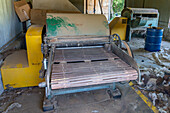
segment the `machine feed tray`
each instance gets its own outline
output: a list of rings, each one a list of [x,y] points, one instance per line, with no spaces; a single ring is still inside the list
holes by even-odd
[[[106,51],[105,49],[101,47],[102,48],[93,48],[73,49],[67,49],[57,50],[55,51],[54,60],[54,64],[52,65],[51,84],[51,89],[57,89],[68,88],[85,86],[103,84],[115,82],[133,80],[137,79],[138,75],[137,71],[129,65],[122,60],[120,58],[110,51]]]

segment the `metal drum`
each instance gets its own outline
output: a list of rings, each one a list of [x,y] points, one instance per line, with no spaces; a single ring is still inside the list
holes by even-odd
[[[147,28],[147,30],[145,42],[145,50],[152,52],[160,51],[162,38],[163,34],[163,28],[157,27],[153,27],[151,28]]]

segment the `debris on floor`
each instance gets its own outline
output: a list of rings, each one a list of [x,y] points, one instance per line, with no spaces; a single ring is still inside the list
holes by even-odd
[[[149,90],[156,90],[156,86],[157,88],[156,83],[157,79],[153,78],[150,78],[146,85],[146,89]]]
[[[94,110],[93,109],[92,113],[98,113],[100,111]]]
[[[163,77],[151,75],[143,75],[142,78],[143,84],[141,86],[139,85],[135,88],[137,88],[145,95],[150,98],[154,106],[156,106],[161,113],[168,113],[169,110],[170,112],[170,98],[169,100],[170,94],[170,75],[166,75],[166,73]]]
[[[24,105],[23,103],[25,102],[18,102],[18,100],[17,99],[24,95],[29,97],[29,96],[37,94],[37,95],[41,96],[43,95],[42,92],[44,92],[40,89],[35,88],[37,87],[32,87],[28,88],[22,88],[13,90],[13,89],[8,90],[4,91],[2,95],[0,97],[0,113],[7,113],[9,111],[13,111],[13,108],[21,108],[20,106],[21,104],[23,108]],[[24,101],[23,99],[25,98],[21,99]]]
[[[139,65],[142,77],[141,76],[143,84],[142,85],[138,85],[134,88],[137,88],[146,96],[152,101],[153,105],[157,107],[160,113],[168,113],[170,110],[170,98],[169,100],[170,94],[170,47],[169,49],[170,42],[161,42],[163,43],[161,49],[161,51],[157,52],[149,52],[145,50],[144,49],[144,40],[141,38],[136,38],[130,42],[130,44],[134,53],[135,57],[135,59]]]
[[[17,103],[13,103],[9,105],[6,110],[1,113],[8,113],[9,110],[11,110],[16,107],[19,108],[22,106],[21,104]]]

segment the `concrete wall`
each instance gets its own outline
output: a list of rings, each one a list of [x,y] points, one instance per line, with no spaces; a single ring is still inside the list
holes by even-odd
[[[170,0],[127,0],[127,7],[144,8],[142,7],[147,8],[155,8],[159,10],[159,15],[160,13],[159,20],[159,26],[164,28],[164,38],[168,40],[170,40],[170,28],[168,28],[169,21],[170,17],[170,9],[169,4],[170,6]]]
[[[170,0],[161,0],[161,2],[160,4],[160,0],[145,0],[145,5],[143,5],[147,8],[154,8],[158,9],[160,14],[159,23],[160,25],[164,25],[164,26],[168,27],[169,20],[170,14],[170,9],[169,4],[170,6]]]
[[[127,2],[127,7],[141,8],[143,8],[143,3],[144,5],[143,1],[145,0],[126,0]]]
[[[22,25],[19,21],[18,17],[16,15],[13,4],[14,0],[0,0],[0,27],[1,25],[0,30],[0,48],[9,41],[22,31]]]
[[[168,28],[169,21],[170,15],[170,9],[169,4],[170,6],[170,0],[161,0],[161,2],[160,4],[160,0],[145,0],[145,7],[149,8],[153,8],[151,7],[158,9],[159,11],[160,16],[159,21],[159,26],[164,28],[164,37],[165,39],[170,41],[170,28]]]
[[[17,16],[16,15],[13,4],[14,0],[0,0],[0,48],[1,48],[12,39],[16,37],[22,30],[22,25]],[[0,95],[3,91],[3,89],[1,77],[1,72],[0,74]],[[3,59],[0,58],[0,62],[2,62]]]

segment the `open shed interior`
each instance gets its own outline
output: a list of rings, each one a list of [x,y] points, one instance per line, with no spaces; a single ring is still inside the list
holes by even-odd
[[[170,20],[170,0],[0,0],[0,64],[1,68],[0,73],[0,112],[5,113],[39,113],[43,112],[58,113],[139,113],[169,113],[170,111]]]

